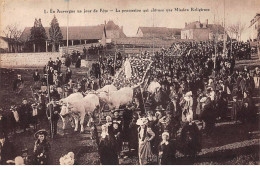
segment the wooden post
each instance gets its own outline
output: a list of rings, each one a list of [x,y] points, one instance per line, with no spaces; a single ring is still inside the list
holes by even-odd
[[[48,52],[48,43],[46,39],[46,52]]]
[[[33,52],[35,52],[35,42],[33,45]]]
[[[72,43],[72,47],[74,45],[74,41],[72,40],[71,39]]]

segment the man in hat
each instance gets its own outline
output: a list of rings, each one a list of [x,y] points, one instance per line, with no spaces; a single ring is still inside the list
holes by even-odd
[[[57,135],[57,126],[59,118],[59,114],[61,110],[61,106],[55,101],[54,102],[54,98],[52,98],[50,102],[47,105],[47,111],[46,111],[48,119],[50,122],[50,135],[52,136]]]
[[[31,121],[32,117],[32,107],[28,104],[27,99],[24,98],[22,102],[22,104],[19,109],[20,118],[21,124],[22,129],[23,127],[24,133],[28,127],[29,129],[29,125]]]
[[[201,151],[201,132],[200,132],[196,123],[192,122],[186,122],[183,127],[181,131],[181,142],[182,146],[181,151],[184,155],[192,157],[195,157],[197,153]]]
[[[46,86],[47,84],[47,74],[44,74],[44,76],[41,80],[42,86]]]
[[[56,100],[60,100],[60,95],[57,90],[56,86],[50,86],[50,97]]]
[[[53,58],[49,58],[48,65],[49,67],[53,67],[54,63],[55,62],[51,59]]]
[[[0,134],[3,133],[6,139],[7,137],[8,139],[7,125],[8,127],[7,123],[7,120],[5,116],[3,114],[3,110],[4,109],[0,108]]]
[[[22,89],[23,89],[24,85],[24,80],[23,80],[21,75],[19,74],[18,74],[16,79],[14,80],[13,85],[13,91],[15,91],[19,94]]]
[[[80,68],[81,66],[81,56],[78,56],[77,60],[75,64],[75,68]]]
[[[128,142],[129,138],[128,136],[129,134],[129,126],[131,121],[133,117],[133,110],[130,104],[128,104],[124,110],[123,113],[123,121],[122,125],[123,129],[122,131],[123,141]]]
[[[68,83],[72,76],[72,72],[70,68],[68,67],[65,72],[65,83]]]
[[[37,68],[33,74],[33,78],[34,82],[36,82],[40,81],[40,76]]]
[[[0,132],[0,165],[6,165],[8,160],[11,160],[15,158],[16,154],[16,152],[14,147],[12,143],[8,141],[3,133],[4,132]]]

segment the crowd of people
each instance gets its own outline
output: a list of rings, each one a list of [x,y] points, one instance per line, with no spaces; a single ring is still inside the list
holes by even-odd
[[[212,42],[178,42],[166,49],[162,49],[154,54],[143,52],[141,54],[123,57],[121,53],[117,54],[116,58],[111,56],[100,58],[98,62],[93,63],[91,72],[80,79],[72,80],[71,62],[69,58],[65,60],[66,71],[63,73],[61,69],[62,63],[58,57],[56,61],[49,60],[43,70],[44,76],[40,75],[38,69],[34,72],[32,78],[35,83],[32,87],[34,103],[29,105],[26,99],[23,99],[23,104],[17,109],[14,105],[11,109],[15,124],[25,132],[30,124],[34,125],[36,139],[32,164],[48,164],[48,158],[50,146],[46,139],[48,133],[45,129],[37,131],[40,117],[46,117],[53,125],[49,132],[57,134],[57,125],[59,117],[60,107],[57,101],[75,92],[81,92],[85,95],[88,91],[97,90],[106,85],[113,84],[119,89],[123,87],[134,87],[134,98],[132,103],[112,111],[105,118],[105,123],[102,124],[100,137],[98,136],[95,121],[90,122],[95,132],[93,136],[96,140],[101,164],[119,164],[119,159],[122,155],[137,156],[140,164],[150,164],[156,156],[159,164],[175,164],[176,150],[187,156],[194,157],[201,149],[201,135],[211,136],[213,132],[215,123],[229,118],[229,112],[232,121],[245,123],[255,121],[257,111],[252,98],[255,89],[259,88],[260,71],[258,67],[250,71],[246,66],[241,70],[235,70],[236,59],[250,58],[250,46],[246,43],[236,42],[233,46],[227,45],[227,53],[223,55],[223,43],[219,43],[216,47]],[[13,85],[14,91],[22,90],[21,86],[24,81],[19,74]],[[2,123],[0,138],[8,139],[6,130]],[[124,74],[127,60],[131,65],[131,75]],[[63,156],[62,162],[67,159],[71,160],[75,155]],[[11,155],[10,159],[1,160],[2,163],[15,158]],[[231,104],[231,112],[227,111]],[[201,128],[198,123],[202,123]]]

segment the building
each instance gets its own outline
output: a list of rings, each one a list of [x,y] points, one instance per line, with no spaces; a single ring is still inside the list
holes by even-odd
[[[117,25],[111,20],[107,22],[109,23],[102,24],[95,26],[69,26],[68,29],[68,42],[69,46],[72,46],[84,44],[99,43],[103,45],[104,45],[108,42],[111,42],[111,39],[120,38],[125,38],[126,36],[123,32],[123,27],[121,27],[121,28]],[[29,42],[31,30],[31,27],[26,27],[20,37],[21,41],[25,43]],[[66,46],[67,44],[67,27],[65,26],[61,26],[60,28],[63,36],[63,40],[61,42],[59,46]],[[51,47],[50,41],[49,28],[51,27],[44,27],[48,38],[45,43],[45,51],[50,51]]]
[[[218,24],[208,24],[208,20],[205,21],[207,22],[201,23],[200,21],[196,21],[188,24],[186,22],[185,24],[185,28],[181,30],[181,39],[188,39],[198,41],[202,41],[213,40],[215,36],[219,41],[224,40],[224,37],[227,41],[228,37],[228,34],[225,34],[224,27]]]
[[[120,27],[117,25],[111,20],[109,20],[107,24],[105,20],[105,24],[104,27],[105,25],[106,37],[108,39],[112,39],[110,40],[115,39],[122,38],[126,38],[126,36],[123,31],[123,27],[122,26]]]
[[[104,45],[106,41],[106,34],[105,30],[104,25],[99,25],[97,26],[69,26],[68,29],[68,40],[69,46],[92,43],[98,43],[98,42]],[[31,27],[26,27],[21,35],[20,40],[25,43],[29,41],[30,37],[31,29]],[[60,27],[63,36],[63,40],[61,41],[60,46],[66,46],[67,44],[67,27],[63,26]],[[48,38],[46,41],[46,51],[48,51],[49,47],[50,45],[51,47],[50,41],[49,28],[51,27],[44,27]]]
[[[181,31],[181,29],[177,28],[158,27],[157,27],[139,27],[136,34],[136,37],[149,38],[153,38],[170,39],[180,39]]]
[[[252,41],[256,41],[257,40],[258,30],[259,28],[260,30],[260,13],[257,13],[254,18],[250,21],[250,24],[247,30],[248,30],[249,35],[248,35],[250,40]]]
[[[0,52],[3,53],[10,52],[8,53],[17,52],[21,52],[21,47],[22,47],[20,42],[19,41],[15,41],[15,39],[4,37],[0,36]]]

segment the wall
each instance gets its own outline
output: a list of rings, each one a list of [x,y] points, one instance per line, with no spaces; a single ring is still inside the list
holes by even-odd
[[[16,68],[42,67],[48,62],[49,58],[53,58],[51,59],[54,60],[58,57],[60,57],[60,53],[58,52],[44,52],[40,53],[10,53],[0,54],[0,67],[3,68]]]
[[[108,39],[120,38],[118,37],[120,37],[119,34],[119,30],[106,30],[106,35]]]
[[[8,49],[8,42],[7,42],[1,38],[0,39],[0,48],[4,49]]]
[[[257,39],[258,29],[260,25],[260,18],[259,20],[255,22],[252,26],[249,27],[250,31],[249,38],[252,40]]]
[[[182,30],[181,33],[181,39],[193,39],[193,33],[194,29],[189,29],[187,30]]]
[[[204,41],[209,40],[209,29],[194,29],[193,32],[193,39],[199,41]]]

